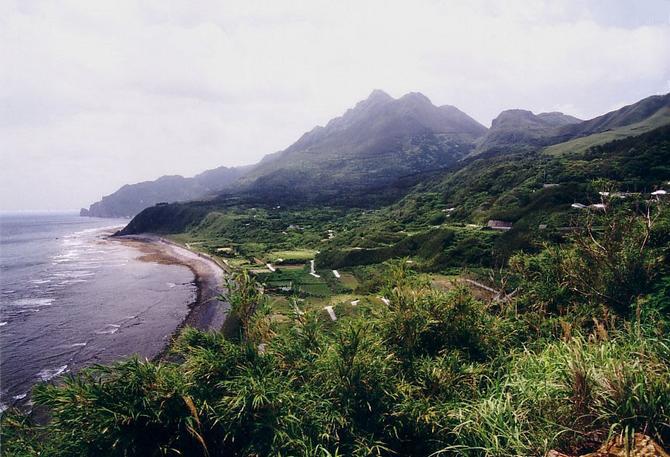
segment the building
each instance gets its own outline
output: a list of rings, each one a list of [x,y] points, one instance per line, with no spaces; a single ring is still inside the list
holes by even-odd
[[[487,228],[489,229],[498,230],[510,230],[512,227],[512,222],[497,220],[489,220],[487,224]]]

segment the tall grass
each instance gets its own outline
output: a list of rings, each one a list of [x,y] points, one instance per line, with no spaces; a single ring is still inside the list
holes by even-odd
[[[510,357],[508,372],[492,380],[490,388],[479,398],[456,405],[451,405],[445,414],[453,428],[450,433],[452,443],[443,449],[444,453],[460,455],[541,455],[553,448],[578,450],[587,450],[606,439],[608,434],[629,430],[636,430],[652,436],[660,442],[668,443],[670,438],[670,339],[665,335],[656,334],[650,327],[631,327],[617,332],[605,340],[579,335],[567,341],[557,341],[536,352],[522,351]]]

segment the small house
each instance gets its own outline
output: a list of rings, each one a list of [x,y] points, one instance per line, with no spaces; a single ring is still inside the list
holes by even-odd
[[[579,203],[574,203],[570,206],[573,208],[578,209],[582,209],[586,208],[586,205]]]
[[[512,227],[512,222],[497,220],[489,220],[487,224],[487,228],[489,229],[496,230],[510,230]]]

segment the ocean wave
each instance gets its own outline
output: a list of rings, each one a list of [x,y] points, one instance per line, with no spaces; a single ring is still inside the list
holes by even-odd
[[[14,301],[10,303],[15,306],[23,307],[38,306],[49,306],[54,302],[54,298],[22,298]]]
[[[56,255],[51,257],[51,259],[57,262],[62,262],[74,260],[80,256],[80,251],[74,250],[70,250],[62,254]]]
[[[6,321],[2,321],[4,322],[0,322],[0,327],[7,325],[9,323]]]
[[[67,364],[56,368],[48,369],[41,370],[37,375],[38,378],[45,382],[50,380],[64,373],[67,369],[68,365]]]
[[[91,276],[95,275],[95,272],[84,270],[69,270],[62,272],[58,273],[54,273],[52,276],[62,278],[64,277],[69,278],[78,278]]]
[[[88,281],[84,279],[66,279],[68,280],[60,281],[58,284],[64,285],[69,284],[80,283]]]
[[[20,400],[24,399],[27,395],[27,393],[22,393],[24,394],[19,394],[12,397],[14,401],[15,400]]]
[[[51,281],[51,279],[36,279],[29,281],[34,284],[43,284],[50,283]]]
[[[117,324],[108,324],[102,329],[98,329],[100,330],[95,331],[95,333],[100,335],[107,334],[114,334],[118,331],[121,326]]]
[[[112,225],[114,226],[109,226],[90,228],[75,232],[67,237],[78,238],[83,235],[94,234],[97,232],[105,232],[114,229],[118,229],[123,228],[123,225]]]
[[[69,247],[73,247],[80,246],[84,244],[83,242],[84,241],[74,238],[67,237],[63,239],[63,243],[62,244]]]
[[[77,264],[85,268],[94,269],[99,269],[103,265],[100,261],[96,260],[91,260],[87,261],[83,260],[85,261],[81,261]]]

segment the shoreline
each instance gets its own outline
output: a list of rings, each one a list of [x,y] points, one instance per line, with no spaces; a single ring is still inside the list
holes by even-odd
[[[196,288],[196,299],[188,305],[189,310],[186,316],[174,330],[170,341],[160,353],[156,355],[155,360],[163,357],[169,348],[171,343],[184,327],[190,326],[203,331],[222,331],[230,306],[228,302],[220,301],[216,298],[225,292],[224,279],[227,272],[216,262],[204,254],[196,252],[174,242],[154,234],[133,235],[109,236],[110,240],[117,241],[137,249],[143,253],[138,260],[142,261],[174,265],[180,265],[188,268],[194,275],[193,283]]]

